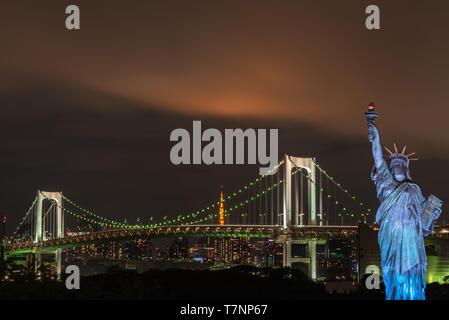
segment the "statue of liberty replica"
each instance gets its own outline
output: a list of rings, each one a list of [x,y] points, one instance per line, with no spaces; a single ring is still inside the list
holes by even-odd
[[[410,160],[418,160],[410,157],[416,153],[406,154],[406,147],[399,153],[395,143],[393,152],[386,148],[389,154],[389,166],[383,156],[378,130],[374,124],[377,113],[372,102],[365,114],[368,122],[369,140],[372,144],[372,151],[375,164],[371,173],[371,177],[375,184],[380,205],[376,214],[376,221],[380,226],[378,240],[381,256],[381,264],[387,300],[425,300],[426,275],[427,261],[424,242],[424,237],[432,233],[434,222],[441,213],[442,202],[432,194],[425,200],[418,185],[412,182],[409,169]]]

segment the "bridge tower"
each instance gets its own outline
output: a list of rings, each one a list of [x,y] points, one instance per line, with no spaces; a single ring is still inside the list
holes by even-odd
[[[35,226],[34,243],[38,243],[47,240],[44,232],[43,223],[43,201],[48,199],[56,202],[56,238],[62,238],[64,235],[64,217],[62,211],[63,202],[62,201],[62,192],[52,192],[42,191],[38,190],[37,195],[36,209],[35,218]],[[55,252],[56,269],[58,280],[61,276],[61,249],[56,249]],[[35,270],[39,270],[41,265],[41,253],[39,249],[36,249],[35,254]]]
[[[43,220],[43,214],[42,210],[43,206],[43,201],[47,199],[53,200],[57,202],[56,225],[56,238],[62,238],[64,233],[64,224],[62,210],[62,192],[50,192],[42,191],[38,190],[37,196],[38,196],[37,202],[36,218],[35,232],[34,239],[34,243],[40,242],[47,239],[44,239]]]
[[[316,225],[316,187],[309,181],[316,181],[314,158],[307,158],[293,157],[285,154],[285,171],[284,180],[285,178],[284,187],[284,198],[283,203],[284,211],[283,228],[286,229],[292,226],[299,226],[298,216],[295,214],[292,220],[292,185],[291,172],[293,168],[302,168],[306,170],[310,179],[307,183],[308,183],[308,225]]]
[[[316,186],[310,181],[316,181],[315,162],[315,158],[304,158],[285,155],[284,162],[285,166],[284,179],[285,179],[284,183],[283,216],[283,228],[285,229],[301,227],[300,221],[298,221],[298,215],[295,213],[292,219],[292,185],[291,172],[293,168],[302,168],[306,170],[309,177],[307,182],[308,186],[308,211],[307,215],[308,219],[308,225],[317,225],[316,215]],[[309,256],[307,260],[309,267],[309,277],[314,280],[316,279],[316,240],[309,240],[307,244]],[[292,243],[301,243],[287,236],[283,241],[283,263],[284,267],[291,267],[292,263],[292,259],[291,255],[292,251]]]

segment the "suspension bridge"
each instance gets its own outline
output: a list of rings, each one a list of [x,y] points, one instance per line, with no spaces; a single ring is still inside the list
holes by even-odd
[[[244,237],[269,238],[283,244],[283,266],[291,266],[295,260],[291,253],[292,244],[298,243],[307,244],[308,250],[309,277],[316,279],[316,245],[332,239],[356,239],[358,224],[374,222],[371,211],[360,199],[341,185],[318,164],[315,158],[304,158],[285,155],[283,160],[273,169],[272,174],[259,176],[223,198],[224,208],[224,224],[218,224],[220,202],[214,201],[202,209],[158,221],[152,218],[145,224],[130,224],[105,217],[84,208],[64,194],[57,192],[38,191],[36,197],[13,234],[9,237],[5,245],[6,256],[30,253],[35,254],[36,271],[40,268],[41,254],[51,252],[55,257],[57,275],[61,275],[61,249],[94,243],[146,238],[182,236],[217,237]],[[88,226],[88,230],[78,231],[71,226],[81,223]]]

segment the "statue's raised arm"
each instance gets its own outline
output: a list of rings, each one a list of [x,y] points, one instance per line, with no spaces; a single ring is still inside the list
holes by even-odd
[[[376,169],[380,169],[381,166],[384,161],[381,145],[378,131],[376,127],[373,122],[368,122],[368,136],[369,140],[372,144],[372,150],[373,156],[375,163]]]

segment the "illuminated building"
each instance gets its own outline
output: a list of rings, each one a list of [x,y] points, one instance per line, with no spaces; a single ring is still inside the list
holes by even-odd
[[[228,262],[229,260],[229,251],[228,242],[226,238],[222,237],[218,238],[215,238],[214,241],[215,263],[218,264],[224,264]]]
[[[251,246],[250,239],[249,237],[243,238],[236,237],[228,239],[230,253],[229,257],[230,263],[235,264],[249,264],[251,261],[251,254],[250,250]]]
[[[250,258],[251,260],[251,264],[252,264],[259,267],[264,267],[266,266],[267,258],[267,251],[266,253],[267,245],[267,240],[265,239],[252,239],[251,244],[250,250],[251,254]]]
[[[271,243],[271,252],[270,250],[271,258],[271,262],[270,266],[274,267],[275,268],[279,268],[283,266],[283,250],[284,252],[283,244],[281,243]]]
[[[203,240],[202,248],[213,248],[213,256],[210,256],[212,252],[208,251],[208,261],[217,264],[225,264],[229,265],[242,264],[252,264],[264,266],[267,247],[266,239],[252,239],[248,237],[233,237],[231,238],[217,237],[215,238],[204,238],[213,240]]]
[[[170,244],[168,248],[168,257],[171,259],[184,259],[188,257],[188,242],[187,238],[180,237],[175,239],[170,243]]]
[[[191,250],[191,256],[192,258],[199,257],[203,257],[203,261],[209,263],[215,263],[215,239],[214,239],[210,237],[203,237],[205,238],[200,238],[193,248]],[[199,253],[201,252],[202,254]]]
[[[191,259],[197,261],[204,263],[213,263],[215,254],[214,253],[214,247],[202,246],[197,243],[193,247],[189,248],[188,252]]]

